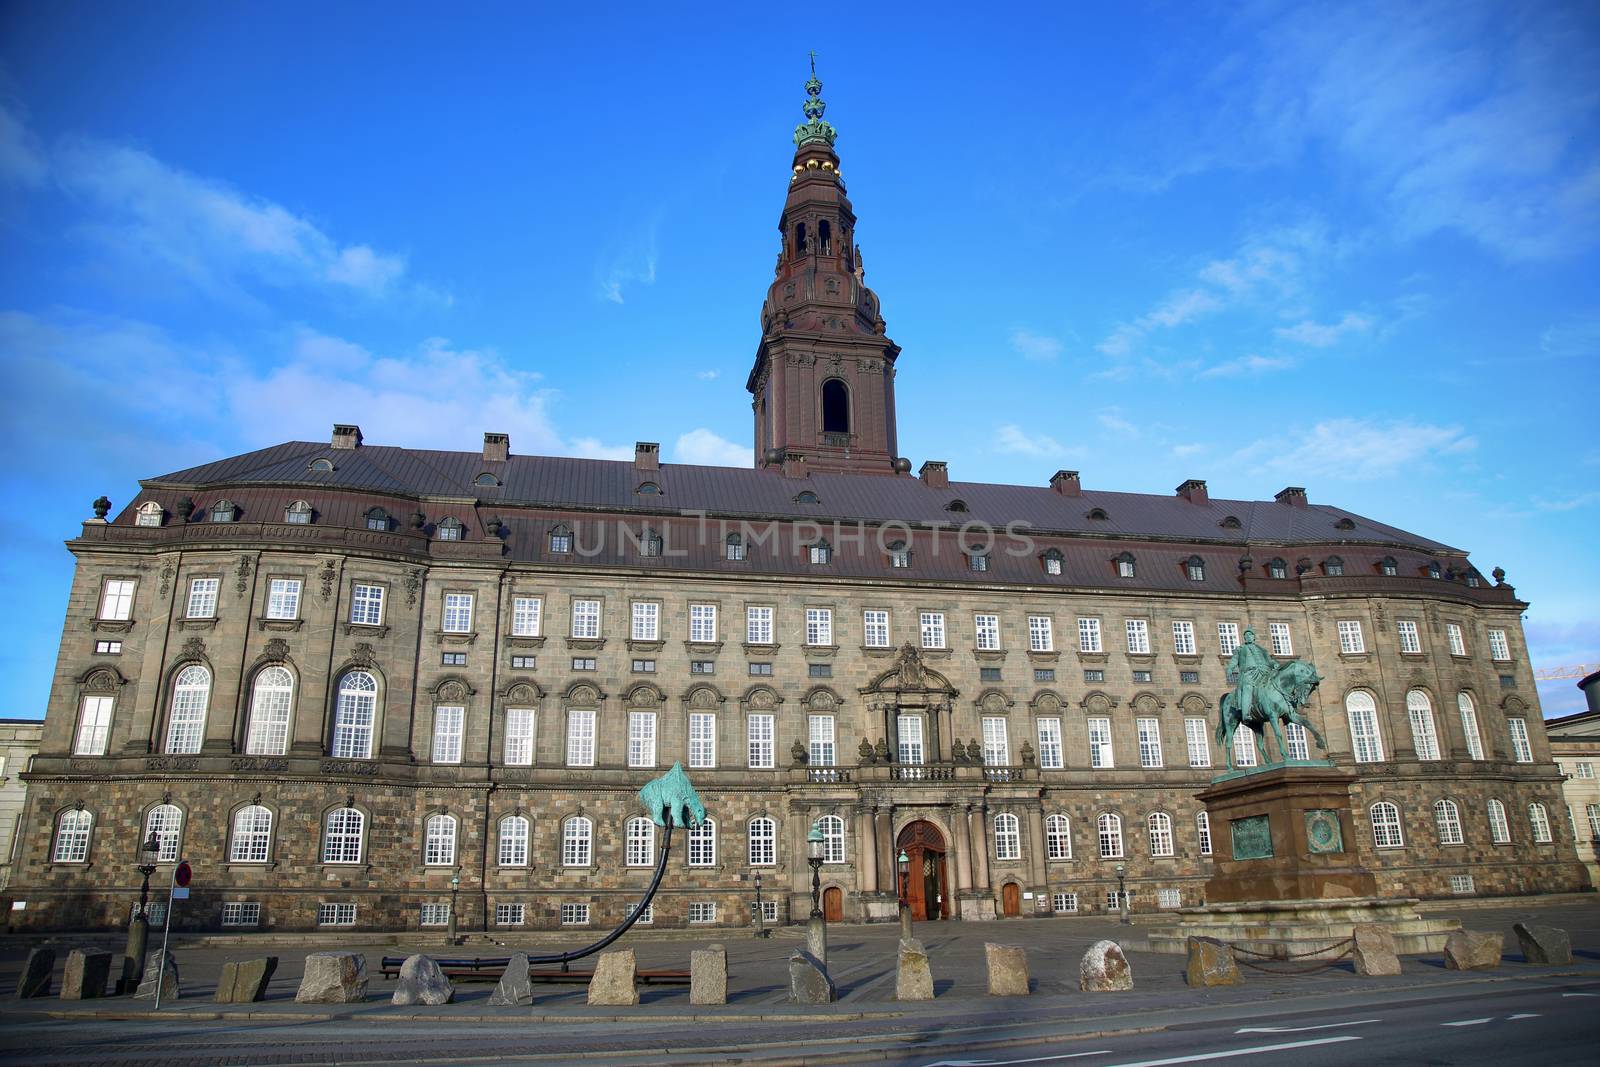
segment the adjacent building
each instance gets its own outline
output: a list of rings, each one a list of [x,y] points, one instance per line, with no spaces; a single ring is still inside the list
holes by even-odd
[[[1600,672],[1594,672],[1577,683],[1585,694],[1588,706],[1584,712],[1547,720],[1546,725],[1552,754],[1565,777],[1564,796],[1569,824],[1577,843],[1577,850],[1587,869],[1592,884],[1600,885],[1600,774],[1596,773],[1600,765]]]
[[[27,787],[23,776],[38,751],[43,723],[36,719],[0,718],[0,890],[5,890],[12,878],[12,866],[17,853]]]

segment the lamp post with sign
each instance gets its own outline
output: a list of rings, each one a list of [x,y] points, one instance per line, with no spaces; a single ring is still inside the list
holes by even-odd
[[[159,1011],[161,1005],[164,974],[174,903],[179,900],[187,899],[189,895],[189,887],[192,877],[192,868],[186,860],[181,860],[173,869],[164,924],[163,941],[158,966],[154,1008]]]
[[[770,937],[770,931],[765,928],[764,921],[764,911],[761,894],[763,885],[762,874],[758,871],[754,874],[755,902],[754,906],[755,910],[756,929],[753,937],[760,938],[766,938]]]
[[[1130,924],[1128,906],[1128,899],[1125,884],[1126,867],[1122,864],[1117,864],[1115,870],[1118,880],[1118,900],[1120,915],[1120,923],[1126,925]]]
[[[130,920],[125,948],[124,970],[120,980],[121,992],[132,993],[142,976],[148,941],[148,918],[147,914],[150,878],[157,868],[156,862],[160,849],[159,836],[153,829],[140,847],[139,854],[142,861],[135,868],[143,875],[138,906]]]
[[[898,908],[901,940],[910,940],[912,936],[912,916],[907,896],[910,860],[907,852],[903,848],[897,855],[897,867],[899,891]]]
[[[456,912],[460,882],[459,874],[454,874],[450,882],[451,890],[451,898],[447,920],[447,944],[455,945],[457,937],[457,916]]]

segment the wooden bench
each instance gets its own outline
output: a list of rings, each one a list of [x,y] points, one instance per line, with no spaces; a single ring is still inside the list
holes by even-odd
[[[435,962],[446,976],[455,981],[498,982],[503,976],[511,957],[493,957],[489,958],[436,958]],[[593,979],[593,969],[562,969],[558,967],[529,966],[529,977],[532,982],[587,984]],[[644,984],[689,984],[691,973],[687,970],[663,969],[638,969],[635,980]],[[406,957],[382,957],[381,973],[386,980],[397,977]]]

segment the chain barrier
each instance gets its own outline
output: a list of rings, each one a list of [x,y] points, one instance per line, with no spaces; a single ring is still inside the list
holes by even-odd
[[[1227,943],[1237,962],[1260,972],[1288,976],[1303,976],[1317,973],[1330,968],[1349,957],[1353,949],[1354,937],[1332,942],[1326,946],[1299,952],[1261,952],[1236,942]],[[1340,950],[1337,955],[1315,960],[1308,965],[1298,965],[1289,970],[1248,959],[1240,958],[1241,954],[1276,963],[1288,963],[1322,955],[1336,949]]]

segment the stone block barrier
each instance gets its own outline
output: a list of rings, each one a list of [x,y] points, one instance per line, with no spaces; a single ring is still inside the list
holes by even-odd
[[[630,949],[602,953],[598,956],[594,974],[588,987],[587,1003],[591,1005],[626,1006],[638,1005],[639,999],[636,982],[636,963],[634,951]]]
[[[984,943],[989,996],[1024,996],[1029,994],[1029,976],[1026,952],[1022,946]]]
[[[415,954],[408,957],[400,968],[397,986],[392,995],[391,1002],[396,1005],[426,1005],[433,1006],[447,1004],[454,1000],[454,986],[435,960],[425,954]]]
[[[1574,962],[1570,938],[1567,932],[1551,926],[1518,922],[1512,928],[1526,962],[1532,965],[1566,965]]]
[[[836,999],[836,989],[823,963],[805,949],[799,949],[789,958],[790,1000],[795,1003],[810,1004],[827,1004]]]
[[[64,1000],[76,1000],[100,998],[105,996],[113,961],[113,954],[108,951],[73,949],[68,955],[63,975],[60,998]]]
[[[1108,939],[1103,939],[1093,944],[1080,960],[1080,990],[1087,992],[1102,992],[1129,991],[1133,989],[1133,978],[1130,966],[1120,945]]]
[[[177,961],[171,952],[165,953],[165,967],[162,966],[162,954],[157,952],[150,955],[147,960],[143,976],[134,994],[135,999],[156,999],[158,984],[160,988],[160,999],[164,1002],[177,999],[180,995],[180,979]]]
[[[56,955],[54,948],[40,947],[30,951],[26,959],[15,993],[15,999],[26,999],[49,996]]]
[[[1242,977],[1231,948],[1220,940],[1208,937],[1190,936],[1187,941],[1187,959],[1185,976],[1188,986],[1201,987],[1225,986],[1242,984]]]
[[[922,941],[912,938],[898,941],[896,980],[896,999],[900,1001],[920,1001],[934,999],[934,991],[929,958]]]
[[[264,1000],[267,988],[278,964],[278,958],[273,956],[237,961],[230,960],[224,964],[214,997],[214,1003],[251,1003]]]
[[[1501,964],[1503,937],[1499,931],[1477,931],[1462,929],[1451,934],[1445,944],[1445,964],[1447,969],[1463,970],[1487,970],[1496,968]]]
[[[306,957],[303,977],[295,999],[301,1003],[351,1003],[364,1001],[367,997],[368,981],[363,955],[351,952],[323,952],[310,954]]]
[[[529,976],[529,959],[526,953],[518,952],[510,958],[500,980],[490,998],[489,1004],[497,1006],[527,1006],[532,1004],[533,998],[532,982]]]
[[[1355,972],[1361,976],[1394,976],[1402,973],[1393,931],[1384,925],[1376,923],[1360,923],[1353,926],[1351,957]]]
[[[704,949],[691,951],[691,963],[690,1004],[695,1005],[721,1005],[727,1003],[728,968],[725,945],[713,944]]]

